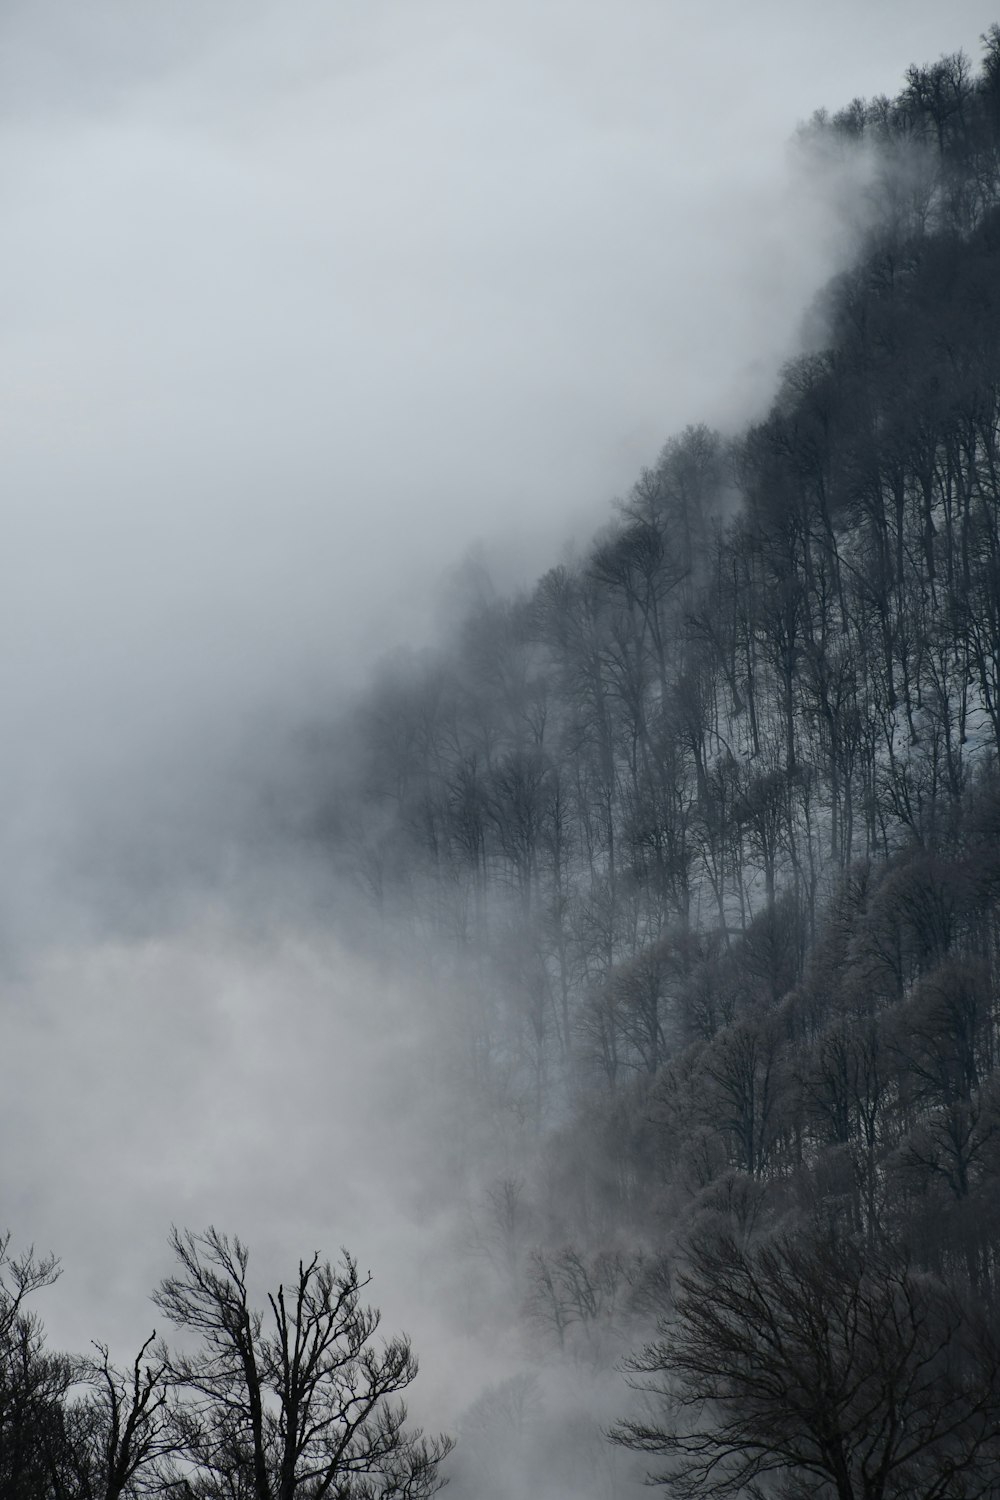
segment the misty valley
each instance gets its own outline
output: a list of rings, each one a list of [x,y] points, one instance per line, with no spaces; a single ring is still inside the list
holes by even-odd
[[[73,1256],[38,1240],[25,1191],[7,1207],[0,1244],[0,1500],[422,1500],[446,1485],[454,1500],[623,1500],[648,1492],[697,1500],[984,1500],[1000,1495],[1000,33],[991,26],[975,62],[959,51],[907,69],[901,91],[814,115],[794,142],[808,175],[833,184],[852,237],[849,263],[821,290],[765,414],[735,433],[697,422],[671,436],[587,543],[523,587],[503,587],[474,559],[452,577],[456,608],[434,637],[390,650],[367,680],[334,703],[313,701],[276,773],[240,785],[233,818],[246,824],[206,875],[171,828],[194,898],[174,904],[140,858],[113,877],[128,943],[110,944],[87,977],[53,960],[51,984],[80,988],[79,1059],[107,1050],[136,1076],[129,1110],[100,1116],[141,1162],[143,1226],[160,1223],[162,1192],[147,1135],[171,1133],[194,1187],[171,1191],[168,1223],[216,1191],[218,1212],[174,1225],[151,1286],[135,1288],[112,1210],[101,1265],[149,1325],[129,1347],[119,1327],[68,1353],[45,1332]],[[85,1000],[116,988],[120,977],[153,997],[89,1022]],[[163,959],[166,931],[198,932],[191,960]],[[307,1201],[347,1238],[316,1246]],[[195,1079],[204,1121],[184,1118],[182,1076]],[[229,1212],[256,1202],[261,1244]],[[46,1034],[40,1021],[35,1075],[44,1087]],[[198,1010],[200,993],[223,992],[218,1013]]]

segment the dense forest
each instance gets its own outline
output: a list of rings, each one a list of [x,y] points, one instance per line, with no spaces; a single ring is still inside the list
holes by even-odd
[[[279,1289],[265,1317],[247,1305],[244,1247],[215,1233],[175,1238],[181,1271],[156,1294],[161,1310],[205,1341],[190,1355],[150,1345],[131,1371],[49,1355],[26,1299],[52,1279],[52,1263],[8,1256],[0,1296],[0,1495],[43,1500],[167,1491],[210,1499],[424,1495],[450,1475],[456,1497],[536,1493],[539,1453],[556,1446],[551,1494],[617,1495],[646,1472],[675,1495],[834,1496],[843,1500],[967,1500],[1000,1492],[1000,79],[1000,27],[991,28],[978,71],[961,53],[907,72],[902,92],[814,118],[798,143],[814,162],[850,165],[861,237],[853,265],[826,288],[811,319],[812,347],[788,365],[768,415],[736,437],[694,426],[669,441],[583,555],[509,599],[484,584],[447,646],[394,656],[346,728],[321,740],[332,771],[305,832],[371,913],[371,929],[420,980],[450,995],[440,1063],[474,1102],[443,1147],[506,1316],[520,1326],[526,1371],[479,1397],[460,1425],[457,1450],[408,1432],[396,1397],[416,1371],[405,1340],[368,1348],[374,1329],[354,1266],[300,1265],[296,1313]],[[601,1393],[588,1414],[569,1402],[544,1438],[531,1418],[548,1371],[584,1371]],[[320,1350],[307,1400],[295,1383],[308,1349]]]
[[[978,74],[962,54],[907,71],[903,92],[813,119],[800,144],[818,162],[854,160],[865,230],[854,265],[823,292],[814,347],[788,364],[769,414],[735,439],[697,426],[670,440],[578,563],[553,569],[520,598],[488,597],[467,614],[450,650],[395,659],[368,701],[358,730],[364,778],[328,820],[350,867],[403,945],[463,994],[458,1047],[501,1136],[541,1144],[510,1163],[487,1193],[498,1234],[507,1234],[520,1312],[537,1337],[572,1360],[626,1349],[637,1308],[666,1319],[658,1338],[634,1358],[632,1379],[665,1395],[616,1430],[682,1493],[770,1493],[767,1475],[837,1496],[972,1496],[1000,1488],[998,1351],[1000,1102],[997,998],[1000,993],[1000,29],[992,29]]]

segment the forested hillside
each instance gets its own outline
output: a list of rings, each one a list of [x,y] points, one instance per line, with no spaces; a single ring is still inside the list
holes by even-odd
[[[735,438],[695,426],[670,440],[578,563],[553,569],[519,598],[487,597],[464,618],[449,650],[396,658],[367,702],[358,732],[364,774],[348,800],[327,810],[341,856],[405,946],[462,994],[457,1052],[498,1132],[541,1143],[541,1167],[504,1176],[487,1194],[526,1323],[550,1348],[588,1357],[651,1300],[673,1330],[637,1360],[639,1381],[666,1379],[675,1400],[720,1401],[718,1424],[682,1441],[676,1417],[619,1429],[619,1438],[684,1469],[695,1490],[754,1483],[774,1468],[843,1496],[995,1494],[998,1359],[990,1339],[1000,1265],[998,1010],[1000,970],[1000,29],[992,29],[978,74],[963,55],[909,70],[902,93],[815,118],[802,137],[805,151],[853,163],[868,223],[855,265],[822,295],[815,348],[789,363],[768,416]],[[821,1326],[792,1339],[818,1306]]]

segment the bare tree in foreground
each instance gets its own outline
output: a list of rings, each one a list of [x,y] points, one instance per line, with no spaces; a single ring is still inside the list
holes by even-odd
[[[179,1263],[177,1273],[162,1282],[153,1299],[178,1328],[201,1337],[192,1354],[166,1354],[171,1379],[188,1397],[178,1405],[184,1458],[174,1493],[206,1500],[425,1500],[442,1486],[437,1467],[452,1446],[448,1438],[429,1439],[405,1427],[406,1409],[399,1397],[418,1372],[408,1340],[403,1335],[375,1343],[380,1314],[360,1301],[367,1283],[346,1251],[335,1269],[317,1257],[300,1262],[295,1282],[268,1295],[266,1312],[251,1307],[247,1287],[248,1250],[240,1241],[210,1228],[203,1235],[174,1231],[171,1244]]]
[[[672,1320],[661,1325],[661,1336],[628,1363],[633,1388],[645,1394],[647,1416],[618,1423],[611,1440],[662,1461],[649,1476],[675,1496],[815,1497],[857,1500],[971,1500],[1000,1493],[1000,1351],[995,1340],[947,1288],[891,1255],[868,1253],[850,1244],[834,1245],[800,1232],[749,1250],[726,1235],[693,1244]]]
[[[0,1496],[30,1500],[45,1493],[52,1456],[60,1444],[62,1407],[75,1376],[74,1363],[65,1357],[51,1354],[44,1347],[44,1330],[36,1314],[26,1305],[31,1295],[56,1281],[61,1270],[54,1256],[37,1257],[31,1248],[17,1256],[11,1251],[9,1233],[0,1234]]]
[[[67,1403],[63,1414],[62,1441],[51,1467],[53,1500],[124,1500],[160,1493],[178,1442],[173,1422],[166,1366],[162,1358],[149,1354],[156,1338],[155,1330],[139,1350],[131,1367],[124,1371],[111,1364],[107,1345],[95,1343],[98,1358],[80,1363],[79,1382],[89,1387],[86,1397]]]

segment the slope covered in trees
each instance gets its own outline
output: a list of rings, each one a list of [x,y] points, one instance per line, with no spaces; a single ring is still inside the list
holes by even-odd
[[[405,944],[463,996],[455,1049],[498,1128],[543,1145],[534,1179],[509,1178],[493,1197],[525,1319],[554,1350],[596,1348],[605,1330],[652,1306],[671,1329],[635,1363],[638,1373],[671,1375],[662,1389],[730,1403],[734,1441],[724,1463],[677,1447],[676,1428],[622,1427],[619,1437],[671,1458],[693,1490],[756,1482],[775,1468],[841,1496],[981,1494],[997,1484],[996,1454],[984,1445],[996,1412],[996,1355],[957,1330],[991,1328],[1000,1271],[998,1000],[1000,993],[1000,29],[990,30],[979,72],[961,55],[909,70],[902,93],[813,119],[804,149],[855,162],[869,220],[855,265],[823,293],[818,344],[788,365],[768,416],[734,439],[697,426],[669,441],[578,564],[553,569],[520,598],[489,598],[465,617],[449,651],[395,659],[368,700],[357,730],[364,773],[344,805],[327,811],[344,862]],[[838,1453],[820,1462],[804,1437],[773,1464],[746,1454],[753,1413],[720,1352],[747,1310],[736,1294],[806,1305],[808,1288],[855,1326],[850,1350],[812,1349],[868,1384],[870,1406],[846,1408]],[[733,1316],[707,1332],[700,1297],[723,1261],[734,1286]],[[919,1452],[896,1440],[892,1381],[915,1369],[907,1426],[927,1439]],[[929,1388],[955,1391],[955,1410],[929,1412]],[[901,1363],[893,1364],[879,1318],[897,1328]],[[531,1230],[517,1230],[520,1199],[532,1201]],[[697,1340],[718,1336],[715,1373]],[[833,1243],[854,1280],[823,1259]],[[798,1380],[795,1350],[777,1382]],[[749,1361],[747,1386],[766,1379]]]

